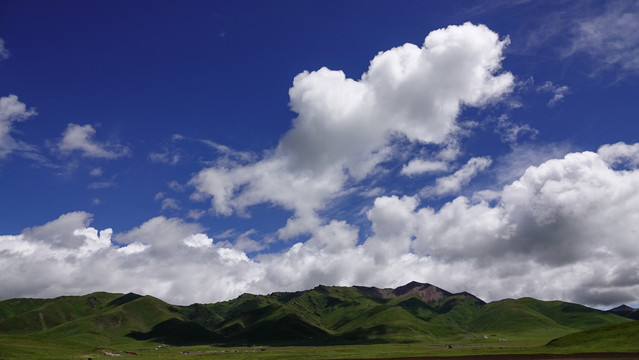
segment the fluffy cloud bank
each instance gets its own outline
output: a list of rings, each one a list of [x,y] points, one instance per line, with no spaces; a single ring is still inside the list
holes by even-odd
[[[598,152],[571,153],[560,159],[553,159],[527,169],[520,178],[504,187],[493,204],[459,197],[437,209],[421,206],[417,196],[379,196],[367,214],[373,234],[360,240],[358,228],[343,221],[333,221],[317,227],[307,241],[295,244],[281,253],[259,254],[252,259],[226,241],[216,241],[205,234],[200,225],[174,218],[156,217],[127,232],[113,236],[111,229],[98,231],[90,226],[91,215],[83,212],[68,213],[42,226],[26,229],[21,234],[0,236],[0,271],[4,274],[1,289],[4,297],[27,296],[50,296],[99,290],[149,293],[176,303],[215,301],[231,298],[243,292],[266,293],[277,290],[300,290],[320,284],[394,286],[413,280],[427,281],[454,291],[469,291],[487,300],[509,297],[532,296],[544,299],[561,299],[593,305],[611,305],[639,300],[639,250],[636,245],[636,235],[639,228],[639,145],[617,144],[601,146]]]
[[[101,289],[109,291],[134,291],[156,295],[168,300],[180,303],[194,302],[198,299],[222,299],[234,296],[246,289],[251,282],[258,279],[261,269],[242,252],[213,244],[212,240],[200,232],[201,226],[173,218],[156,217],[125,233],[117,234],[114,241],[111,228],[100,231],[88,226],[91,221],[91,215],[84,212],[72,212],[64,215],[42,226],[26,229],[20,235],[0,236],[0,268],[4,276],[0,288],[3,298],[19,296],[53,296],[61,294],[80,294]]]
[[[343,72],[325,68],[297,75],[289,92],[291,109],[298,114],[290,131],[283,136],[277,147],[260,160],[237,166],[219,165],[202,170],[189,183],[196,188],[195,198],[212,198],[212,206],[216,213],[223,215],[245,212],[252,205],[268,202],[294,212],[293,216],[279,234],[283,238],[311,232],[323,222],[315,214],[329,200],[341,194],[349,181],[360,181],[376,171],[376,166],[393,155],[393,140],[398,138],[421,144],[444,144],[459,130],[456,120],[463,106],[481,107],[498,100],[510,91],[513,85],[512,73],[500,72],[503,48],[509,43],[484,26],[467,23],[430,32],[421,47],[408,43],[380,53],[373,58],[368,69],[359,80],[347,78]],[[414,163],[404,172],[411,173],[428,171]]]

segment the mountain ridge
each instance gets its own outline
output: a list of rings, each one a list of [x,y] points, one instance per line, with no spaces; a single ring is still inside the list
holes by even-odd
[[[59,338],[69,336],[76,336],[86,342],[97,341],[107,342],[124,337],[140,341],[151,341],[177,345],[208,343],[230,344],[236,343],[287,344],[391,343],[418,342],[439,343],[443,341],[462,342],[491,341],[495,339],[543,344],[555,338],[600,326],[620,324],[631,320],[613,312],[605,312],[581,305],[557,301],[542,301],[531,298],[507,299],[487,303],[468,292],[453,293],[431,284],[414,281],[394,289],[358,286],[346,287],[321,285],[309,290],[293,292],[276,292],[266,295],[243,294],[232,300],[207,304],[196,303],[186,306],[172,305],[151,296],[98,292],[81,296],[60,297],[52,299],[11,299],[0,301],[0,333]]]

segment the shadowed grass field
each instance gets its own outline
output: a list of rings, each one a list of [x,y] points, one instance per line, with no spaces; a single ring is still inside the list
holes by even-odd
[[[569,354],[585,352],[606,352],[627,353],[639,351],[639,342],[633,341],[638,336],[637,324],[623,324],[618,326],[608,326],[599,330],[573,334],[555,341],[548,345],[514,345],[487,339],[473,341],[469,340],[464,344],[453,344],[451,349],[448,345],[420,343],[324,346],[240,346],[234,347],[201,345],[193,346],[169,346],[150,341],[139,341],[123,339],[111,342],[106,346],[95,346],[62,339],[54,339],[35,336],[0,335],[0,359],[30,359],[34,360],[47,359],[107,359],[111,357],[105,355],[105,351],[118,354],[118,359],[138,359],[142,358],[165,359],[298,359],[369,359],[380,358],[474,356],[482,355],[557,354]],[[610,332],[618,334],[614,342],[600,336]],[[589,339],[587,346],[583,346],[584,339]],[[635,353],[634,358],[639,358]]]

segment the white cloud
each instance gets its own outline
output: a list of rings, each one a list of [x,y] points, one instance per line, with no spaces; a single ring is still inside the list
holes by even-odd
[[[172,181],[168,183],[169,188],[174,191],[179,192],[184,192],[185,190],[185,186],[181,184],[177,181]]]
[[[218,162],[222,164],[233,164],[251,162],[256,160],[256,155],[250,152],[241,151],[237,151],[227,146],[205,139],[199,139],[198,141],[214,149],[222,155],[222,158],[218,159]]]
[[[94,182],[89,184],[88,187],[88,188],[93,189],[101,189],[113,187],[116,187],[117,185],[115,182],[111,181],[103,181],[99,182]]]
[[[130,155],[130,151],[128,147],[119,144],[107,143],[102,143],[96,142],[93,138],[96,131],[90,124],[80,125],[70,123],[63,133],[63,137],[58,144],[58,149],[65,154],[74,151],[80,151],[84,157],[88,157],[113,159]]]
[[[492,159],[489,157],[473,157],[463,166],[453,174],[445,177],[436,178],[436,185],[433,187],[427,187],[422,190],[422,195],[427,197],[435,195],[440,196],[458,193],[462,188],[462,187],[467,185],[479,172],[484,170],[492,164]]]
[[[639,170],[615,170],[610,167],[620,157],[638,159],[635,145],[618,144],[602,146],[599,153],[585,152],[568,154],[565,158],[550,160],[537,167],[530,167],[520,179],[508,185],[500,193],[494,192],[488,197],[500,200],[494,207],[482,201],[474,204],[462,196],[446,204],[438,211],[428,208],[417,209],[418,202],[415,198],[379,197],[369,215],[376,233],[364,245],[379,249],[378,237],[389,244],[376,253],[385,255],[399,247],[404,255],[408,245],[419,260],[429,259],[422,264],[430,282],[453,283],[452,288],[469,290],[490,299],[506,297],[499,287],[510,288],[508,296],[534,296],[546,299],[556,298],[593,304],[614,304],[618,301],[630,301],[639,296],[639,278],[623,275],[636,268],[636,257],[639,252],[632,244],[636,236],[639,213]],[[472,270],[472,275],[463,276],[462,269]],[[396,254],[389,257],[395,260],[400,256]],[[622,298],[617,296],[620,292],[627,294]]]
[[[218,215],[229,215],[235,212],[243,213],[252,205],[268,202],[295,212],[278,234],[284,238],[310,231],[322,223],[316,214],[331,199],[343,193],[345,184],[350,180],[357,182],[374,172],[379,163],[393,157],[392,139],[398,137],[420,144],[452,144],[449,137],[459,130],[456,120],[463,106],[481,107],[498,100],[511,91],[514,77],[508,72],[500,73],[502,52],[509,40],[502,40],[485,26],[468,23],[431,32],[420,47],[409,43],[380,53],[371,61],[368,71],[358,80],[347,78],[343,72],[324,68],[311,72],[306,71],[296,76],[289,92],[291,109],[299,114],[276,148],[259,161],[241,165],[226,163],[202,170],[188,183],[196,188],[195,199],[212,197],[212,207]],[[226,151],[222,145],[212,144],[218,151]]]
[[[199,248],[205,247],[206,248],[211,247],[213,243],[213,239],[209,238],[206,234],[200,233],[196,234],[194,234],[187,237],[187,238],[183,239],[184,244],[185,244],[190,247]]]
[[[376,188],[364,189],[359,193],[361,197],[369,198],[373,198],[379,196],[384,193],[384,189],[380,187],[374,187]]]
[[[73,234],[74,230],[86,228],[92,222],[92,215],[82,211],[78,211],[61,215],[57,219],[40,226],[30,228],[23,231],[23,235],[33,241],[42,242],[54,248],[74,248],[83,244],[83,240],[75,234]]]
[[[32,150],[30,146],[17,140],[12,137],[13,124],[15,123],[24,121],[38,113],[33,109],[27,109],[26,105],[18,100],[17,95],[10,95],[5,97],[0,97],[0,159],[1,159],[7,156],[12,152],[17,150],[28,151]],[[2,49],[0,45],[0,50]]]
[[[188,238],[191,234],[201,233],[202,229],[200,225],[192,223],[186,223],[179,219],[175,218],[167,218],[163,216],[158,216],[147,221],[138,227],[116,236],[116,240],[120,243],[125,244],[129,244],[135,242],[151,245],[153,250],[162,251],[175,247],[175,243],[181,243],[183,239]]]
[[[9,50],[7,48],[6,50],[4,39],[0,38],[0,62],[1,62],[9,58],[10,54]]]
[[[513,145],[517,143],[518,139],[522,136],[527,134],[529,138],[534,139],[539,132],[528,124],[519,125],[509,120],[508,116],[504,114],[500,116],[497,120],[497,125],[495,129],[495,132],[500,135],[502,142],[504,142]]]
[[[99,231],[87,226],[91,215],[84,213],[70,213],[41,227],[26,230],[20,235],[0,236],[0,270],[3,274],[3,297],[29,296],[46,297],[56,294],[81,294],[96,290],[117,291],[125,290],[145,294],[152,294],[176,303],[189,304],[197,299],[211,301],[234,297],[247,290],[250,283],[261,278],[261,268],[241,251],[216,244],[209,237],[202,233],[199,225],[187,223],[181,220],[161,217],[154,218],[127,232],[116,235],[117,242],[125,246],[119,247],[111,239],[111,229]]]
[[[400,174],[409,176],[422,174],[427,173],[448,171],[448,163],[441,161],[433,161],[418,159],[412,159],[408,164],[404,165]]]
[[[171,209],[175,210],[179,210],[181,208],[179,204],[179,201],[173,198],[164,198],[162,201],[161,209],[164,210]]]
[[[564,99],[565,95],[569,94],[569,88],[566,86],[561,86],[553,84],[551,81],[547,81],[544,85],[537,87],[536,91],[542,93],[550,93],[554,96],[548,101],[548,107],[553,107]]]
[[[103,173],[103,169],[99,167],[95,168],[90,171],[90,175],[93,176],[98,177],[102,175]]]
[[[110,228],[99,232],[93,228],[80,228],[73,231],[73,235],[79,237],[83,237],[84,241],[83,245],[79,249],[79,255],[83,257],[100,250],[107,248],[111,246],[111,237],[113,232]]]
[[[511,144],[511,152],[496,158],[493,172],[496,178],[496,187],[500,188],[505,185],[512,182],[520,177],[529,166],[537,166],[550,159],[563,157],[572,150],[570,146],[565,144],[544,144],[543,146],[531,144]]]
[[[189,210],[189,212],[187,214],[187,218],[197,220],[199,219],[206,214],[206,211],[202,210],[198,210],[192,209],[194,210]]]
[[[168,152],[161,153],[153,152],[149,153],[149,159],[154,162],[159,163],[170,165],[176,165],[180,160],[180,154],[176,153],[171,153],[167,151]]]
[[[572,47],[568,50],[567,55],[571,55],[578,52],[583,52],[591,55],[594,60],[600,63],[605,67],[615,67],[622,70],[636,73],[639,69],[639,5],[635,2],[611,2],[604,12],[592,17],[580,19],[575,26]]]
[[[128,255],[138,254],[143,252],[148,249],[150,245],[143,244],[136,241],[124,247],[122,247],[116,250],[116,252]]]
[[[262,242],[257,241],[251,238],[251,236],[256,234],[256,231],[253,229],[245,232],[239,235],[236,239],[233,248],[240,251],[245,252],[254,252],[262,250],[266,248],[266,244]]]
[[[610,145],[604,145],[599,148],[598,153],[602,160],[609,164],[611,166],[620,165],[618,164],[628,163],[633,166],[639,165],[639,143],[628,145],[622,142]]]

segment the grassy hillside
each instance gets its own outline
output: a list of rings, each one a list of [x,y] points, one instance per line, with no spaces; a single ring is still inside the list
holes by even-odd
[[[562,349],[598,352],[626,352],[639,351],[639,320],[617,324],[598,327],[588,330],[567,335],[552,341],[545,347],[552,349]]]
[[[575,329],[586,329],[606,324],[612,324],[624,321],[616,317],[610,317],[608,313],[577,304],[558,301],[542,301],[531,298],[523,298],[516,301],[519,303],[551,319],[558,324]]]
[[[4,319],[0,323],[0,333],[27,334],[47,330],[62,324],[84,317],[102,312],[109,303],[122,295],[99,292],[83,296],[65,296],[47,300],[35,299],[11,299],[0,302],[0,310]]]
[[[626,323],[627,319],[581,305],[557,301],[542,301],[530,298],[523,298],[518,300],[508,299],[494,302],[482,307],[475,318],[470,322],[468,328],[471,332],[489,334],[499,338],[517,342],[534,342],[538,343],[548,341],[549,337],[559,337],[586,329],[609,324]]]
[[[155,326],[170,319],[183,320],[184,316],[174,307],[158,299],[148,296],[143,297],[135,294],[120,294],[95,293],[83,296],[67,296],[44,301],[32,301],[24,299],[29,305],[24,307],[18,299],[7,300],[5,306],[16,315],[0,321],[0,334],[25,335],[34,341],[60,343],[69,342],[76,346],[97,347],[107,347],[113,344],[129,342],[127,335],[151,332]],[[151,335],[146,339],[153,339]]]

